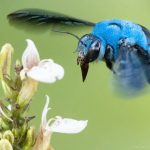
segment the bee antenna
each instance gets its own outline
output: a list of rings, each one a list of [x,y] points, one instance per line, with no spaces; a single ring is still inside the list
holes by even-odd
[[[78,42],[80,42],[84,45],[86,46],[86,44],[82,42],[80,38],[76,35],[70,32],[65,31],[53,30],[52,31],[60,33],[68,34],[73,36],[74,37],[80,41]]]
[[[71,35],[77,39],[80,40],[80,38],[76,35],[72,33],[65,31],[53,30],[52,31],[60,33],[68,34]]]

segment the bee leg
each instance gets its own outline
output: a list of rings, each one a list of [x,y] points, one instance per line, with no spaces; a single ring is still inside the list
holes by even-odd
[[[112,62],[111,62],[107,60],[105,60],[106,65],[111,71],[113,68]]]
[[[113,69],[113,48],[109,45],[107,45],[106,50],[104,57],[104,61],[105,61],[107,67],[111,70]]]

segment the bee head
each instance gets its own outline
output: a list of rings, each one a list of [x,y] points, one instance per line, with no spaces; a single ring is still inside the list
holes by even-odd
[[[92,34],[87,34],[83,36],[82,36],[79,41],[77,51],[78,49],[78,55],[77,62],[78,66],[80,64],[82,75],[83,82],[85,80],[88,72],[89,67],[89,63],[95,61],[97,59],[98,59],[101,47],[101,40],[99,38]]]

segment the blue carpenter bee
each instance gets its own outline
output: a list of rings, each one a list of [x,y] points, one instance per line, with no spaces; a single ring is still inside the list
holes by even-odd
[[[94,23],[87,21],[71,17],[57,13],[35,9],[27,9],[23,10],[19,10],[8,15],[9,21],[21,21],[34,23],[39,25],[44,24],[56,23],[57,24],[78,25],[91,26],[93,27],[92,32],[83,36],[80,38],[72,33],[64,32],[70,34],[74,36],[79,40],[77,50],[78,48],[78,53],[77,64],[79,64],[81,68],[83,82],[85,80],[88,72],[89,67],[89,63],[90,63],[96,60],[103,60],[108,68],[112,71],[122,87],[126,89],[130,89],[134,91],[139,91],[145,87],[146,83],[150,83],[150,31],[142,25],[136,24],[130,21],[113,19],[114,20],[108,20],[96,23]]]

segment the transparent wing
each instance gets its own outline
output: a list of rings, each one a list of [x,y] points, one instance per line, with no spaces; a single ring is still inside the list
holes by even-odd
[[[139,50],[134,47],[127,47],[122,46],[119,50],[119,56],[115,63],[113,67],[115,79],[116,83],[120,86],[118,86],[120,91],[126,94],[127,94],[131,95],[143,90],[146,84],[147,80],[145,73],[145,66],[139,56],[138,51]]]

